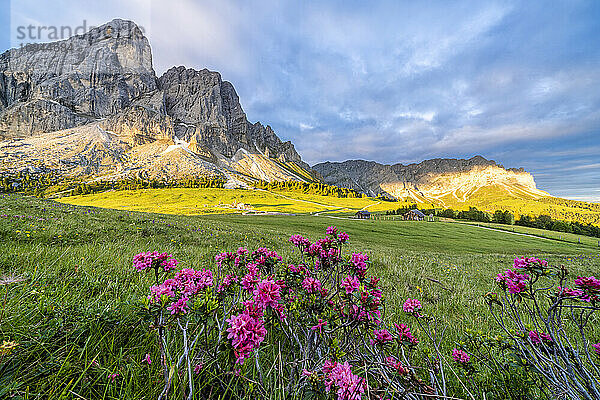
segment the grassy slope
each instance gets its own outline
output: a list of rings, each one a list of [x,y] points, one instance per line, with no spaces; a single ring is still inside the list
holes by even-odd
[[[287,260],[295,258],[287,239],[292,233],[302,233],[313,239],[319,236],[327,225],[335,224],[352,235],[350,249],[367,251],[371,255],[376,273],[382,277],[389,312],[399,321],[404,321],[397,308],[408,295],[421,299],[428,311],[442,317],[449,325],[449,345],[468,326],[492,331],[493,327],[480,296],[494,287],[490,277],[509,266],[515,255],[536,255],[545,257],[554,263],[565,263],[574,274],[592,273],[600,270],[600,255],[597,247],[519,236],[458,224],[381,221],[354,221],[312,216],[262,216],[216,215],[186,217],[78,207],[14,195],[0,197],[0,276],[21,275],[26,281],[0,287],[0,294],[5,300],[0,316],[0,340],[16,340],[19,344],[19,362],[4,363],[0,369],[0,388],[22,394],[28,385],[31,393],[51,398],[70,398],[74,392],[85,397],[126,398],[155,397],[160,375],[156,362],[150,368],[140,365],[144,354],[149,353],[156,359],[158,349],[135,313],[135,300],[146,294],[147,278],[131,271],[131,256],[138,252],[148,250],[168,251],[182,261],[181,267],[211,266],[216,251],[235,249],[239,246],[255,247],[264,246],[275,249]],[[106,377],[113,372],[119,372],[121,376],[114,384]],[[89,367],[94,358],[100,366]]]
[[[172,189],[153,189],[113,191],[81,196],[64,197],[59,201],[70,204],[122,209],[137,211],[167,213],[189,215],[240,212],[224,206],[236,203],[244,203],[249,204],[255,209],[259,211],[291,213],[311,213],[327,210],[337,210],[343,208],[357,210],[370,206],[377,207],[378,211],[399,208],[403,203],[382,202],[369,198],[340,198],[282,191],[278,192],[270,192],[258,190],[202,189],[174,188]]]
[[[198,189],[177,188],[175,189],[151,189],[132,191],[116,191],[62,198],[60,201],[71,204],[149,212],[156,212],[189,215],[241,212],[223,206],[238,202],[249,204],[259,211],[290,213],[313,213],[321,211],[352,213],[366,207],[369,211],[381,213],[408,205],[412,202],[391,202],[381,201],[371,198],[340,198],[282,191],[269,192],[252,190]],[[511,211],[517,215],[525,214],[534,215],[546,214],[556,219],[586,223],[600,224],[600,204],[585,203],[555,198],[544,198],[540,200],[507,198],[505,193],[500,197],[490,188],[481,188],[467,203],[451,198],[445,198],[445,207],[462,210],[474,206],[481,210],[492,212],[498,209]],[[422,207],[440,207],[440,204],[422,203]]]

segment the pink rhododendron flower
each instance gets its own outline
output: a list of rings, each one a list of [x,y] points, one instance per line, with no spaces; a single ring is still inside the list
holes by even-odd
[[[254,298],[255,303],[261,307],[271,307],[276,308],[281,297],[280,292],[281,286],[276,283],[272,280],[266,280],[266,279],[259,282],[253,292]]]
[[[418,340],[414,337],[410,331],[410,329],[407,325],[403,324],[399,324],[394,323],[395,328],[398,333],[398,340],[401,342],[405,340],[414,345],[418,344]]]
[[[228,334],[227,338],[232,340],[232,344],[236,358],[236,362],[241,364],[245,358],[247,358],[252,351],[259,346],[264,339],[267,333],[266,329],[264,327],[262,319],[253,317],[245,313],[243,313],[225,320],[230,326],[227,330]]]
[[[192,295],[196,294],[201,290],[213,286],[213,280],[212,271],[204,269],[200,270],[187,269],[183,269],[176,273],[173,279],[177,282],[178,289],[185,295]]]
[[[351,267],[356,275],[362,278],[366,275],[367,267],[367,263],[369,259],[368,255],[360,253],[353,253],[351,259]]]
[[[577,289],[572,289],[565,287],[558,287],[559,292],[558,294],[559,296],[570,297],[579,297],[583,295],[584,294],[583,290]]]
[[[184,296],[183,296],[173,303],[167,308],[171,313],[172,315],[177,314],[186,314],[188,311],[188,307],[187,303],[189,299],[188,297]]]
[[[218,286],[217,291],[217,292],[221,292],[227,290],[233,283],[238,281],[238,277],[233,275],[226,275],[223,279],[222,283]]]
[[[342,243],[346,243],[349,239],[349,235],[345,232],[343,232],[338,234],[338,240]]]
[[[527,283],[530,279],[530,276],[526,274],[521,274],[513,270],[506,270],[504,274],[497,274],[496,280],[500,285],[504,285],[508,290],[509,293],[513,294],[517,294],[523,292],[527,288]]]
[[[144,359],[143,362],[145,362],[149,365],[151,365],[151,361],[150,354],[146,354]]]
[[[535,266],[546,267],[548,266],[548,262],[546,260],[542,260],[534,257],[523,257],[519,258],[514,259],[514,268],[519,269],[529,269],[535,267]]]
[[[595,343],[597,344],[592,344],[592,347],[595,353],[599,356],[600,356],[600,343]]]
[[[111,382],[114,382],[117,377],[121,375],[118,373],[114,373],[107,376],[109,377],[107,378],[111,379]]]
[[[194,372],[196,375],[200,373],[203,367],[203,364],[201,363],[199,363],[194,366]]]
[[[584,277],[578,276],[576,280],[574,281],[575,285],[579,287],[584,293],[581,298],[587,302],[594,301],[600,301],[600,280],[592,276],[588,277]]]
[[[373,330],[373,335],[374,333],[375,339],[370,340],[371,345],[383,345],[389,342],[393,341],[393,338],[389,331],[385,329],[380,329],[382,330]]]
[[[353,293],[354,291],[358,290],[360,286],[360,282],[358,277],[354,276],[348,275],[342,282],[341,284],[344,288],[347,294]]]
[[[323,370],[327,377],[325,384],[326,391],[329,392],[333,386],[338,388],[337,392],[338,400],[360,400],[366,388],[366,385],[363,379],[351,373],[351,367],[346,361],[344,364],[327,361],[323,368]]]
[[[300,235],[292,235],[289,240],[289,241],[301,250],[303,251],[307,249],[311,244],[311,241],[307,239]]]
[[[470,356],[465,352],[461,350],[454,348],[452,352],[452,356],[454,360],[455,361],[462,364],[466,364],[470,362]]]
[[[543,342],[547,343],[551,343],[552,339],[548,334],[535,331],[531,331],[527,334],[533,344],[540,344]]]
[[[169,271],[175,268],[179,261],[171,258],[172,256],[166,253],[160,253],[156,251],[149,251],[147,252],[143,252],[138,254],[133,257],[133,265],[137,271],[141,271],[147,268],[158,268],[158,266],[162,266],[165,271]]]
[[[161,299],[162,296],[170,297],[174,296],[177,289],[178,283],[175,279],[166,279],[163,283],[159,285],[155,285],[150,287],[151,294],[147,297],[150,301],[158,303]]]
[[[306,291],[310,293],[320,291],[321,289],[321,282],[318,280],[311,277],[308,277],[303,280],[302,285],[302,286]]]
[[[311,327],[311,330],[318,330],[321,334],[322,332],[322,328],[327,325],[327,321],[325,321],[319,318],[317,324]]]
[[[231,261],[235,260],[236,256],[236,254],[235,253],[227,252],[223,252],[218,254],[215,256],[215,262],[216,260],[218,266],[221,266],[224,261]]]
[[[256,273],[250,272],[244,276],[240,282],[243,288],[244,289],[248,291],[254,291],[256,285],[260,280],[260,278]]]
[[[403,310],[408,313],[413,313],[418,310],[422,308],[420,301],[416,299],[412,299],[408,298],[405,302],[403,306]]]
[[[330,226],[326,228],[326,234],[331,235],[336,235],[338,230],[337,227],[333,226]]]

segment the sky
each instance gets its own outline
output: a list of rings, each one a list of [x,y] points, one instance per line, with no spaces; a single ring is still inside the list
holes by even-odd
[[[142,26],[150,41],[157,76],[172,66],[214,69],[234,85],[249,120],[271,125],[282,140],[291,140],[304,160],[311,164],[329,160],[364,159],[387,163],[409,163],[437,157],[465,158],[480,155],[509,167],[523,167],[533,174],[539,188],[559,197],[600,202],[600,1],[400,1],[334,1],[304,2],[290,1],[114,0],[92,1],[56,0],[48,3],[31,0],[0,0],[0,51],[27,42],[49,41],[43,34],[20,39],[17,28],[30,25],[82,27],[97,26],[114,18],[130,19]]]

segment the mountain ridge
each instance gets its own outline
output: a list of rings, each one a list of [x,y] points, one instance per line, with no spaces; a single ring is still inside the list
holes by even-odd
[[[175,178],[204,171],[219,175],[239,184],[252,179],[280,180],[313,180],[309,167],[301,158],[290,141],[282,142],[270,126],[248,121],[233,85],[223,79],[218,72],[181,66],[170,68],[158,78],[152,66],[152,51],[148,40],[134,22],[116,19],[87,33],[49,44],[27,46],[0,53],[0,139],[1,173],[13,173],[28,170],[35,172],[54,172],[67,175],[119,177],[142,174],[156,178]],[[170,146],[178,147],[184,152],[163,152]],[[20,161],[9,154],[19,147]],[[183,164],[176,166],[173,159],[178,153]],[[260,177],[254,175],[256,162],[260,164]],[[108,160],[101,160],[103,153]],[[145,158],[154,160],[150,164]]]
[[[532,176],[522,168],[506,168],[492,160],[488,160],[478,155],[468,159],[436,158],[406,165],[400,163],[389,165],[373,161],[357,160],[349,160],[342,162],[327,162],[315,164],[312,168],[319,173],[325,183],[361,191],[372,196],[382,196],[394,199],[433,203],[445,205],[468,201],[471,196],[484,188],[495,187],[497,193],[502,193],[508,197],[536,199],[551,195],[538,189]]]

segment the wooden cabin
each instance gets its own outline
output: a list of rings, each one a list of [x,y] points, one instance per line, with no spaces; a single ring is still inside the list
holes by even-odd
[[[417,209],[413,209],[404,214],[403,217],[404,220],[421,221],[425,220],[425,214],[421,212],[421,211]]]
[[[365,210],[360,210],[355,214],[355,218],[360,219],[369,219],[371,218],[371,214],[369,211]]]

